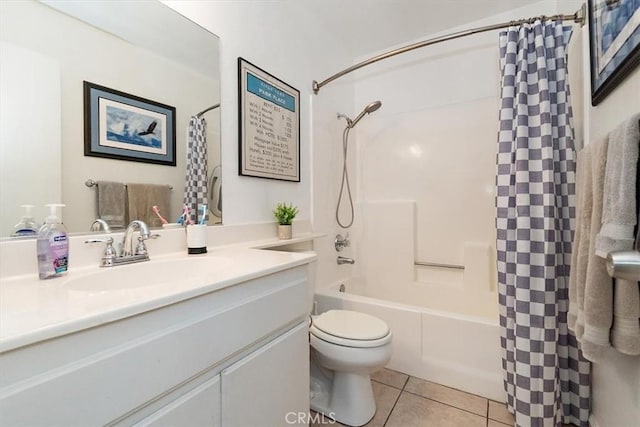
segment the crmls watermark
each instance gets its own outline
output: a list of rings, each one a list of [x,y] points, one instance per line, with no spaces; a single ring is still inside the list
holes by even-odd
[[[285,416],[285,420],[287,424],[292,425],[311,425],[309,424],[324,425],[335,424],[336,422],[333,418],[335,417],[335,413],[331,412],[327,415],[319,413],[295,412],[288,412]]]

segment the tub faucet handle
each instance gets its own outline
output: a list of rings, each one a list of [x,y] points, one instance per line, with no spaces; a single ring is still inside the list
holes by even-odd
[[[335,250],[339,252],[343,249],[350,246],[349,234],[348,231],[345,237],[344,237],[340,234],[337,235],[334,241]]]

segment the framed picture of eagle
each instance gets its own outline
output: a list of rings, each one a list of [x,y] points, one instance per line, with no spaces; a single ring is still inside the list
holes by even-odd
[[[176,166],[176,108],[170,106],[85,81],[84,82],[84,132],[85,136],[84,155],[89,156]]]

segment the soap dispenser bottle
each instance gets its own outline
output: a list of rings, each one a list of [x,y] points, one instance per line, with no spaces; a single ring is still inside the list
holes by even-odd
[[[67,232],[57,213],[57,208],[66,206],[62,204],[48,204],[50,212],[43,225],[39,230],[37,242],[37,255],[39,274],[39,279],[45,279],[57,277],[66,274],[68,267],[68,239]]]
[[[13,234],[12,232],[11,237],[20,237],[37,236],[39,231],[40,225],[35,221],[31,212],[34,206],[26,204],[19,206],[25,210],[23,215],[20,221],[14,227]]]

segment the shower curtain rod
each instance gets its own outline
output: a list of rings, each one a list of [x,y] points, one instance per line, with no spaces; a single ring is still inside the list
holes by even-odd
[[[569,15],[565,14],[560,14],[549,16],[544,15],[530,18],[511,21],[457,32],[437,37],[405,46],[376,56],[347,68],[320,82],[313,80],[312,87],[314,94],[318,94],[319,90],[327,84],[347,74],[366,66],[374,63],[400,54],[431,45],[479,33],[495,30],[511,26],[527,23],[532,23],[536,20],[571,20],[584,26],[586,16],[586,4],[583,3],[580,9],[573,14]]]
[[[220,105],[219,103],[214,105],[210,107],[209,107],[202,111],[196,114],[197,117],[199,117],[205,113],[219,107]]]

